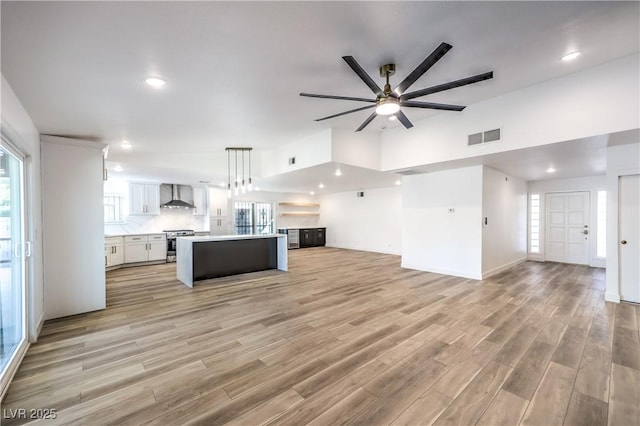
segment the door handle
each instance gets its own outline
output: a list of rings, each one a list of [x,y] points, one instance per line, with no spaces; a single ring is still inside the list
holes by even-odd
[[[589,232],[589,231],[585,229],[583,232],[583,234],[587,235]]]
[[[626,245],[627,243],[627,241],[626,240],[622,240],[619,242],[623,245]]]
[[[30,241],[26,241],[25,244],[25,257],[27,258],[31,257],[32,253],[32,245]]]

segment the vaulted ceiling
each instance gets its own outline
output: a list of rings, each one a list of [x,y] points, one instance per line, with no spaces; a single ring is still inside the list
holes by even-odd
[[[371,98],[371,92],[340,58],[351,54],[375,80],[382,63],[397,64],[396,84],[444,40],[454,47],[411,88],[416,89],[494,70],[494,79],[428,96],[419,100],[467,105],[639,52],[638,2],[56,2],[1,2],[2,72],[41,133],[98,139],[110,145],[110,160],[120,163],[131,172],[154,168],[160,175],[169,163],[177,179],[206,179],[216,183],[227,172],[211,165],[225,159],[225,146],[253,146],[257,152],[297,140],[330,127],[356,129],[369,114],[368,110],[317,123],[314,119],[360,106],[346,101],[300,98],[300,91]],[[405,112],[416,125],[434,113],[457,113],[412,109]],[[378,118],[366,131],[381,132],[400,124]],[[160,91],[144,85],[146,76],[160,76],[168,81]],[[582,52],[580,59],[565,63],[559,57],[575,49]],[[134,147],[127,152],[119,147],[124,138]],[[286,191],[287,184],[281,182],[279,188]]]

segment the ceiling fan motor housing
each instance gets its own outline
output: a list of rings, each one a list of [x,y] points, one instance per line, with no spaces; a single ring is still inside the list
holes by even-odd
[[[391,76],[395,74],[396,69],[396,65],[394,64],[386,64],[380,67],[380,76],[382,77]]]

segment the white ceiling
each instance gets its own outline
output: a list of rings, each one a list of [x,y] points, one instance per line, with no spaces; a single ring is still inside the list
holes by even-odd
[[[93,138],[110,144],[109,160],[122,165],[130,176],[150,179],[155,175],[176,181],[223,180],[226,175],[225,146],[253,146],[257,152],[297,140],[330,127],[357,128],[370,112],[365,111],[322,122],[313,119],[364,105],[346,101],[300,98],[299,91],[371,98],[371,93],[340,57],[351,54],[381,86],[377,67],[390,61],[398,65],[391,84],[399,82],[443,40],[454,47],[411,88],[417,89],[492,70],[496,76],[491,80],[425,97],[419,100],[466,105],[622,57],[639,51],[639,2],[56,2],[1,2],[1,70],[41,133]],[[315,168],[290,176],[273,177],[273,188],[296,191],[302,181],[316,182],[326,170]],[[154,91],[142,82],[150,74],[168,79],[167,87]],[[434,111],[410,109],[405,113],[417,125]],[[570,64],[559,61],[562,54],[577,49],[583,54]],[[398,126],[380,118],[371,124],[368,131],[381,131],[382,126]],[[131,151],[123,151],[118,145],[123,138],[135,145]],[[361,182],[344,178],[346,190],[358,188]],[[395,181],[395,177],[367,175],[372,183],[379,180]],[[547,160],[552,161],[560,152],[550,147]]]

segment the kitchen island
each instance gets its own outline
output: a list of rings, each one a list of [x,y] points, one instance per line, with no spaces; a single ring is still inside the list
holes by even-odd
[[[274,234],[258,235],[197,236],[187,237],[177,237],[176,244],[177,278],[187,286],[192,287],[196,281],[270,269],[288,271],[288,259],[286,235]]]

